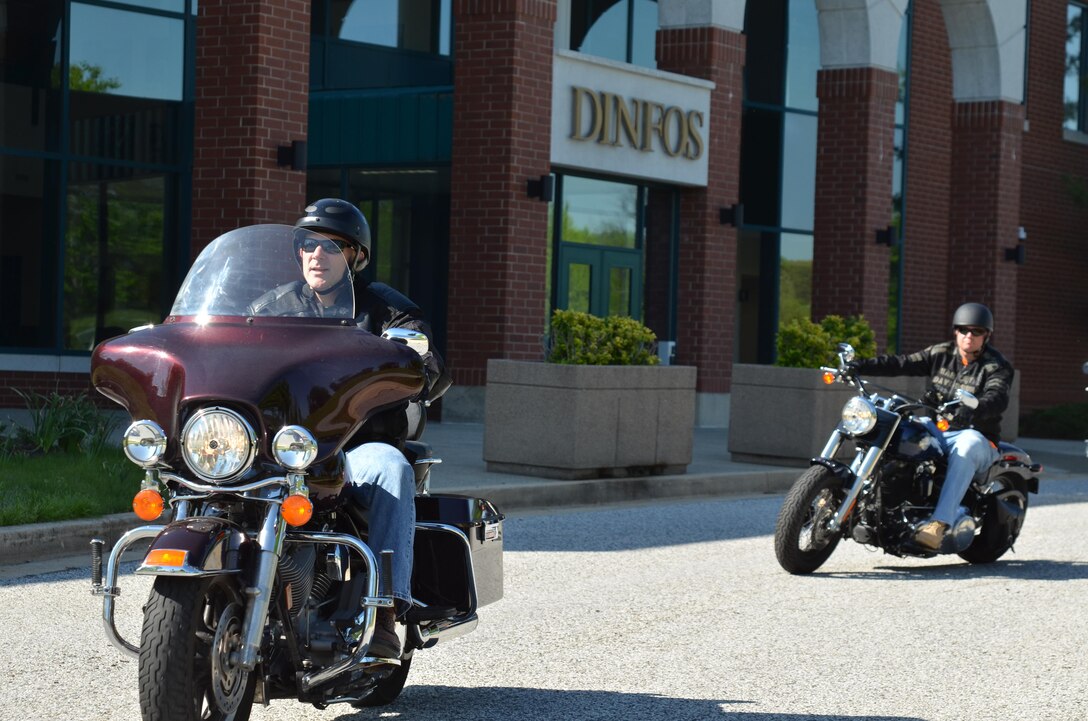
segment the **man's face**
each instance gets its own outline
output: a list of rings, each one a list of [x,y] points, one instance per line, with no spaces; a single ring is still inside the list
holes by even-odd
[[[957,346],[963,356],[970,358],[974,358],[979,354],[989,335],[989,331],[985,328],[972,326],[957,326],[955,330]]]
[[[343,240],[317,232],[308,232],[301,243],[300,256],[304,278],[308,285],[317,293],[324,293],[340,282],[348,268],[349,256],[354,254],[354,249]]]

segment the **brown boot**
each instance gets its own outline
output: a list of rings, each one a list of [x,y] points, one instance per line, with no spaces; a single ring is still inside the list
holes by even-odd
[[[940,548],[943,538],[949,527],[946,523],[934,520],[932,520],[923,524],[916,529],[913,539],[916,544],[926,549],[935,551]]]
[[[396,631],[395,620],[395,611],[391,608],[378,608],[374,635],[368,651],[369,656],[377,658],[387,658],[398,659],[401,654],[401,643]]]

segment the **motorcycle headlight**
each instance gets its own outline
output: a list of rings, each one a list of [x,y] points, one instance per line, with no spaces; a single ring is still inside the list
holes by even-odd
[[[285,426],[274,436],[272,448],[274,457],[280,464],[293,471],[302,471],[310,465],[316,457],[318,449],[316,441],[310,432],[300,426]]]
[[[252,428],[239,414],[225,408],[210,408],[198,411],[186,424],[183,430],[181,441],[183,459],[192,472],[203,479],[211,481],[225,480],[240,474],[249,468],[253,461],[257,439]]]
[[[850,435],[857,436],[867,433],[876,425],[877,417],[876,408],[871,402],[864,398],[857,396],[850,399],[843,407],[841,417],[842,430]]]
[[[125,432],[122,439],[122,448],[126,456],[133,462],[145,468],[150,468],[157,464],[165,452],[167,441],[165,433],[157,423],[149,420],[139,420],[132,423]]]

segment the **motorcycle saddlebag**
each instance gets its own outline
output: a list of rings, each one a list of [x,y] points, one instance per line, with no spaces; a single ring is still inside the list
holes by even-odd
[[[456,608],[462,612],[473,612],[475,608],[501,600],[503,593],[503,517],[488,500],[452,494],[434,494],[416,497],[416,527],[412,587],[413,596],[431,606]],[[467,547],[461,535],[451,532],[442,526],[459,529],[467,540]]]

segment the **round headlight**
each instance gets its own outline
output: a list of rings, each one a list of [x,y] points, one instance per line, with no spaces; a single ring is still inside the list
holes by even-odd
[[[149,420],[139,420],[132,423],[125,432],[122,441],[122,447],[125,454],[131,461],[143,467],[154,467],[165,453],[167,441],[164,431],[157,423]]]
[[[300,471],[308,467],[315,459],[318,451],[317,442],[309,431],[300,426],[285,426],[274,436],[272,449],[274,457],[282,465],[291,470]]]
[[[862,435],[870,431],[876,425],[877,415],[875,406],[868,400],[859,396],[855,396],[844,405],[841,416],[842,420],[841,425],[843,431],[854,436]]]
[[[251,427],[239,414],[225,408],[211,408],[198,411],[185,425],[181,440],[183,460],[194,473],[205,480],[216,481],[230,478],[247,470],[252,463],[255,451],[256,437]]]

